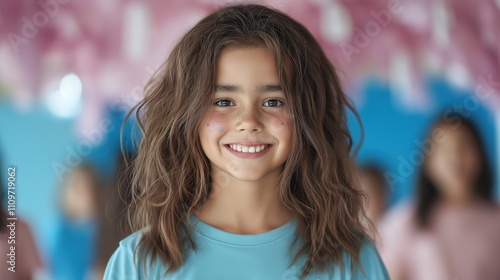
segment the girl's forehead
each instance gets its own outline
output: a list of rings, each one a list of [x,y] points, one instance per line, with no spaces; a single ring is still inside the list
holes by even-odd
[[[434,129],[432,133],[434,142],[439,147],[449,147],[452,145],[472,144],[475,146],[479,145],[476,138],[474,134],[469,127],[462,124],[457,126],[453,124],[446,123],[442,123],[437,125]]]
[[[456,125],[453,123],[441,123],[436,126],[435,130],[440,130],[444,133],[448,134],[449,135],[464,136],[468,136],[472,135],[470,130],[467,126],[463,125]]]
[[[275,57],[270,49],[264,45],[232,45],[234,46],[229,46],[223,49],[218,56],[216,62],[219,63],[222,61],[227,60],[228,56],[232,58],[236,56],[246,56],[250,54],[257,54],[261,55],[270,60],[275,61]],[[251,57],[254,58],[256,57]]]
[[[270,80],[275,80],[279,81],[279,78],[274,58],[271,52],[266,47],[253,47],[249,48],[240,48],[229,50],[219,58],[216,64],[216,78],[217,82],[224,81],[225,79],[229,79],[238,81],[248,81],[249,79]]]

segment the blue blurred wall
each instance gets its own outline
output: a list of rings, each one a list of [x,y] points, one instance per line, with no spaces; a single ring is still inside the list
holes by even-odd
[[[57,194],[58,180],[52,168],[53,161],[61,161],[66,155],[65,147],[71,147],[76,140],[73,133],[73,121],[54,117],[43,108],[36,108],[28,113],[19,112],[6,103],[0,103],[0,147],[2,155],[2,177],[5,181],[6,168],[11,165],[16,167],[16,206],[18,216],[25,219],[31,226],[43,255],[47,255],[54,231],[58,205]]]

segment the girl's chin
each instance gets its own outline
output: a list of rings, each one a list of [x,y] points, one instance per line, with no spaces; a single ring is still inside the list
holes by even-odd
[[[234,174],[232,177],[237,180],[239,181],[250,182],[257,182],[261,180],[262,180],[263,176],[260,176],[256,174]]]

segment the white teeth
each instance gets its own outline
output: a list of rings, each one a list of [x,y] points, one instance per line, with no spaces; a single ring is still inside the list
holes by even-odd
[[[239,152],[248,153],[257,153],[265,149],[266,147],[266,145],[254,146],[245,146],[234,144],[230,144],[229,146],[230,148]]]

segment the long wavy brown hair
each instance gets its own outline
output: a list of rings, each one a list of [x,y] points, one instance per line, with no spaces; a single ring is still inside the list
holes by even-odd
[[[199,133],[200,123],[212,101],[215,87],[216,60],[227,47],[265,46],[273,53],[282,88],[286,97],[286,103],[293,122],[293,150],[286,161],[278,186],[282,203],[300,220],[298,231],[305,241],[292,263],[304,252],[308,257],[301,276],[307,275],[313,268],[324,268],[327,262],[342,264],[346,252],[352,257],[355,265],[359,265],[359,253],[366,231],[362,223],[364,216],[362,193],[355,188],[356,180],[354,164],[351,153],[353,142],[347,126],[346,110],[350,109],[356,114],[341,86],[335,69],[315,39],[305,27],[280,11],[260,5],[242,4],[222,7],[201,20],[176,45],[167,60],[153,76],[146,86],[144,99],[133,108],[143,136],[139,145],[138,155],[132,166],[133,174],[131,190],[132,202],[128,216],[132,232],[147,227],[140,240],[138,252],[141,259],[145,260],[147,255],[153,259],[159,257],[167,267],[165,274],[177,270],[183,263],[184,245],[189,244],[196,250],[196,245],[189,233],[185,239],[181,231],[192,232],[187,222],[189,215],[202,206],[207,200],[212,189],[210,164],[201,147]]]

